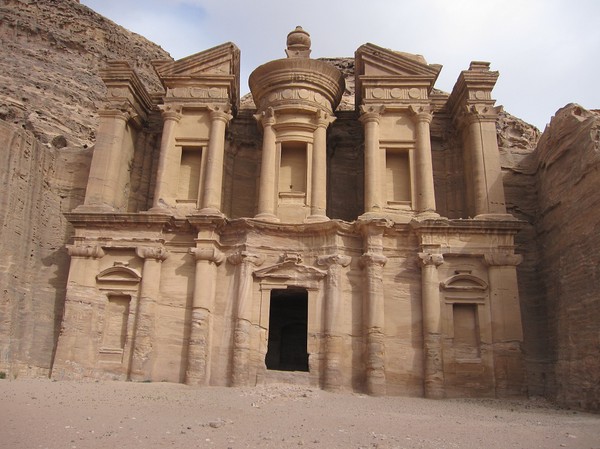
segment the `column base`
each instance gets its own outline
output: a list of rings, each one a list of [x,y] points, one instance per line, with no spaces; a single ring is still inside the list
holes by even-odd
[[[206,215],[221,218],[225,216],[219,209],[210,207],[206,207],[208,208],[203,208],[192,214],[195,215]]]
[[[314,223],[330,221],[329,217],[325,215],[319,215],[315,214],[307,217],[304,220],[305,223]]]
[[[268,213],[259,213],[253,218],[256,220],[271,222],[280,222],[279,218],[272,214]]]

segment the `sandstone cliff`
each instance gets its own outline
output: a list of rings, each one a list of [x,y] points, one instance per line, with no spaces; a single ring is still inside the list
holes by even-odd
[[[150,90],[161,89],[149,64],[149,60],[170,57],[161,48],[113,23],[84,6],[70,0],[4,0],[0,9],[0,181],[3,194],[0,200],[0,253],[3,257],[0,263],[0,370],[14,376],[31,375],[45,375],[49,372],[62,311],[69,261],[64,246],[72,232],[62,214],[83,202],[97,123],[96,110],[106,91],[97,71],[110,59],[126,59],[134,66]]]
[[[562,404],[600,411],[600,336],[599,332],[600,314],[600,300],[598,294],[600,283],[600,197],[597,190],[600,183],[600,111],[589,111],[577,105],[571,104],[558,111],[541,137],[537,150],[538,169],[536,174],[539,208],[537,223],[540,245],[540,274],[546,290],[548,321],[546,340],[548,353],[554,369],[554,378],[548,387],[548,393]]]

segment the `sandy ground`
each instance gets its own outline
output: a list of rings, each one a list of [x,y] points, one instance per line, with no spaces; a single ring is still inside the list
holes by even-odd
[[[253,388],[192,388],[184,385],[165,383],[85,382],[55,382],[48,380],[0,380],[0,448],[32,448],[249,448],[422,448],[573,448],[600,449],[600,416],[571,410],[558,409],[542,400],[432,400],[398,397],[375,398],[351,393],[334,394],[308,387],[279,384]]]

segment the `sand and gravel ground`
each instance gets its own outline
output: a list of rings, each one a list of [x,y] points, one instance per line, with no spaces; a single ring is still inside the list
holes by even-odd
[[[69,449],[130,448],[377,448],[491,449],[502,448],[571,448],[600,449],[600,416],[576,411],[559,409],[542,400],[448,400],[438,401],[415,398],[394,397],[376,398],[350,393],[335,394],[308,387],[278,384],[253,388],[191,388],[184,385],[165,383],[81,382],[40,380],[1,380],[0,385],[0,448],[29,448]]]

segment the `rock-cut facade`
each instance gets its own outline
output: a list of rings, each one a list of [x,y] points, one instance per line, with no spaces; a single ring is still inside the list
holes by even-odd
[[[288,35],[286,57],[257,67],[248,79],[251,93],[240,100],[239,49],[230,42],[177,61],[154,61],[154,67],[165,91],[149,93],[127,62],[111,61],[101,75],[109,93],[103,105],[84,203],[66,215],[74,230],[64,314],[51,375],[56,379],[109,379],[180,382],[192,385],[250,386],[272,382],[303,383],[327,389],[430,397],[521,395],[527,389],[521,344],[523,339],[516,271],[521,257],[515,253],[514,237],[523,224],[506,211],[496,129],[498,111],[491,94],[499,74],[477,60],[461,73],[450,95],[433,88],[441,68],[419,56],[366,44],[357,49],[353,59],[310,59],[310,36],[299,27]]]

